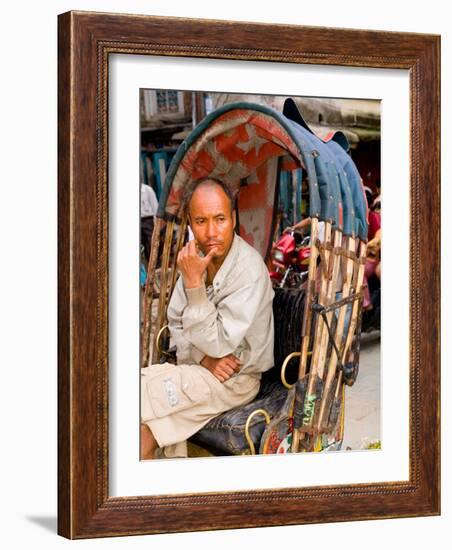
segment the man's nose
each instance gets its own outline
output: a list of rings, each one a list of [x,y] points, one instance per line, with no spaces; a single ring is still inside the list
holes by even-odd
[[[207,223],[207,227],[206,236],[209,238],[215,237],[217,232],[216,229],[216,224],[214,220],[209,220]]]

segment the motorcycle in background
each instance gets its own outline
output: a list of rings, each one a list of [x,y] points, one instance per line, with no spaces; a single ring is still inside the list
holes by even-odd
[[[273,247],[271,254],[271,262],[270,277],[275,288],[301,288],[303,284],[307,279],[311,250],[309,244],[310,236],[303,237],[300,233],[293,231],[288,233],[284,233]]]
[[[303,235],[296,231],[292,231],[287,233],[283,233],[272,249],[271,256],[271,263],[270,276],[274,288],[303,288],[303,285],[307,279],[309,262],[311,252],[309,236],[303,237]],[[362,332],[368,333],[380,329],[381,314],[380,309],[380,281],[376,276],[372,276],[367,283],[369,287],[370,294],[371,308],[364,310],[362,318]]]

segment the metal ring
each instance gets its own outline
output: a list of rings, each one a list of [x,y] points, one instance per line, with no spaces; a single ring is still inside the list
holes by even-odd
[[[168,329],[169,331],[169,326],[170,325],[166,324],[160,330],[157,335],[156,342],[156,348],[158,353],[163,355],[167,357],[171,357],[171,355],[165,351],[160,348],[160,339],[164,331]]]
[[[292,353],[288,355],[285,359],[281,368],[281,381],[284,386],[288,389],[292,388],[294,384],[290,385],[287,381],[285,377],[285,371],[289,362],[293,357],[300,356],[302,352],[292,352]]]
[[[249,434],[249,428],[251,421],[256,415],[261,414],[264,416],[267,426],[270,422],[270,417],[268,413],[263,409],[257,409],[251,413],[248,417],[245,426],[245,436],[247,440],[249,447],[250,447],[251,455],[256,455],[254,444]]]

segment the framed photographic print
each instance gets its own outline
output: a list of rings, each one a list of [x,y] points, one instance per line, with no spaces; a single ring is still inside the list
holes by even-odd
[[[439,514],[439,37],[430,35],[255,24],[97,13],[69,12],[59,18],[59,534],[75,538],[293,524]],[[193,246],[177,209],[169,216],[166,206],[179,202],[178,191],[166,182],[181,180],[180,166],[193,178],[228,178],[231,154],[253,162],[267,151],[277,175],[272,206],[266,217],[255,210],[253,201],[263,190],[253,185],[257,164],[234,176],[240,188],[234,222],[243,240],[258,247],[267,266],[278,275],[272,246],[303,218],[315,218],[315,182],[308,166],[318,166],[324,150],[330,164],[337,162],[329,147],[341,146],[341,138],[371,195],[373,208],[381,190],[383,245],[381,251],[381,378],[378,359],[369,383],[378,385],[376,430],[365,451],[341,438],[344,452],[283,452],[283,437],[272,454],[211,452],[212,444],[189,443],[208,450],[208,458],[140,460],[140,368],[163,362],[156,352],[165,315],[161,305],[167,294],[160,289],[176,284],[176,249]],[[321,214],[324,237],[311,238],[317,224],[312,222],[310,250],[318,249],[319,262],[332,267],[318,269],[320,279],[347,273],[344,267],[354,252],[344,256],[339,242],[325,246],[330,216]],[[142,262],[147,282],[140,291],[140,235],[147,226],[140,218],[140,186],[152,188],[160,206],[153,223],[154,261],[148,233],[143,239]],[[335,348],[326,329],[312,330],[314,356],[317,334],[330,361]],[[196,225],[204,215],[187,220],[202,254],[209,256],[209,245]],[[325,451],[326,445],[314,448],[313,432],[300,427],[298,449]],[[289,164],[297,155],[291,144],[298,139],[310,148],[300,164]],[[167,377],[164,386],[168,403],[179,405],[179,394]],[[215,143],[214,161],[208,139],[190,162],[198,138],[209,134]],[[247,110],[247,125],[221,127]],[[152,342],[139,334],[146,322],[159,325],[143,332]],[[290,338],[284,325],[280,340],[284,345]],[[355,278],[365,262],[356,260]],[[330,322],[335,316],[332,309],[323,312]],[[337,252],[345,259],[327,263]],[[334,289],[325,282],[332,305]],[[361,407],[370,406],[366,392]],[[144,205],[141,218],[151,216]],[[340,128],[340,137],[327,136]],[[341,214],[335,225],[346,224]],[[301,266],[296,281],[304,278]],[[366,233],[359,238],[368,246]],[[321,145],[314,141],[323,132]]]
[[[339,179],[341,194],[337,210],[346,202],[336,253],[336,265],[346,271],[345,255],[361,229],[349,207],[351,203],[350,182],[362,204],[356,204],[357,212],[364,206],[363,188],[371,221],[367,249],[378,241],[381,213],[380,142],[380,99],[323,98],[181,90],[140,89],[140,169],[142,204],[140,220],[142,289],[145,302],[141,312],[143,384],[152,383],[152,388],[142,389],[142,406],[162,441],[177,441],[179,448],[160,445],[166,456],[225,456],[256,453],[256,446],[267,454],[282,454],[289,449],[291,415],[286,415],[280,402],[293,399],[287,387],[297,379],[303,318],[310,280],[317,278],[318,293],[322,287],[321,264],[309,266],[319,254],[313,241],[311,213],[315,214],[315,191],[310,184],[316,177],[302,156],[299,164],[290,151],[292,137],[282,131],[294,129],[293,140],[310,153],[308,138],[319,147],[327,159],[336,162],[327,152],[337,153],[337,159],[353,160],[357,171]],[[225,352],[236,354],[223,361],[204,360],[196,350],[191,358],[185,342],[178,338],[174,309],[184,293],[173,267],[180,249],[189,250],[191,236],[201,246],[225,241],[222,225],[204,232],[204,203],[198,225],[191,215],[188,226],[173,221],[173,214],[184,193],[190,192],[192,184],[182,179],[189,172],[196,179],[208,176],[218,183],[220,175],[236,193],[235,228],[229,227],[229,235],[235,233],[256,251],[265,262],[273,291],[273,329],[263,321],[266,314],[256,297],[262,289],[250,287],[250,296],[226,311],[216,287],[230,272],[220,256],[210,269],[212,277],[211,296],[221,318],[213,320],[198,310],[196,316],[197,348],[216,355],[219,341]],[[316,411],[318,418],[309,423],[320,425],[330,415],[329,429],[325,425],[319,446],[324,450],[361,448],[370,445],[382,447],[379,435],[380,397],[380,285],[378,253],[366,261],[366,285],[360,338],[360,383],[342,400],[340,380],[335,377],[336,353],[326,353],[323,370],[326,384]],[[177,332],[174,338],[180,364],[199,361],[222,383],[231,378],[224,387],[214,381],[213,393],[237,384],[234,360],[244,358],[239,374],[258,373],[261,378],[258,394],[253,399],[241,394],[237,403],[217,404],[221,411],[201,412],[192,428],[188,448],[182,443],[175,408],[170,405],[173,427],[166,421],[154,421],[150,393],[166,400],[166,389],[157,390],[159,369],[166,381],[172,371],[176,387],[179,369],[173,369],[174,355],[168,350],[170,330]],[[243,276],[238,293],[253,279],[253,271],[247,261],[232,262],[234,281]],[[351,294],[339,268],[335,275],[337,292]],[[153,249],[161,251],[152,258],[152,228],[156,214],[161,226]],[[301,362],[303,371],[312,372],[309,365],[315,362],[308,346]],[[335,339],[345,341],[348,321],[345,309],[339,324],[343,333]],[[328,415],[328,394],[337,393],[334,414]],[[318,352],[327,341],[326,332],[324,341],[311,341],[310,349]],[[274,421],[263,436],[266,415],[255,410],[264,410]],[[303,450],[314,444],[314,435],[303,437]],[[166,232],[172,233],[172,246],[164,253]],[[229,301],[234,298],[234,288],[222,285]],[[238,323],[245,340],[237,345]],[[165,296],[161,291],[164,275],[169,289]],[[313,318],[312,334],[323,321]],[[166,367],[147,368],[163,359]],[[371,377],[371,392],[361,393]],[[262,339],[256,337],[255,326],[261,326]],[[348,422],[344,437],[342,418],[345,414]],[[274,384],[284,369],[284,383]],[[357,174],[365,174],[365,187]],[[268,350],[269,359],[266,364],[263,351]],[[129,264],[118,258],[117,266]],[[359,435],[366,434],[366,441],[359,441]],[[146,281],[146,270],[154,291]],[[334,178],[325,178],[333,186]],[[185,374],[192,368],[183,366]],[[332,245],[334,235],[327,242]]]

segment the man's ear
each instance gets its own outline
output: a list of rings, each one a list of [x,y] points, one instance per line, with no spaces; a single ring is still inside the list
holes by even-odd
[[[233,228],[234,230],[236,227],[236,212],[235,208],[232,212]]]

